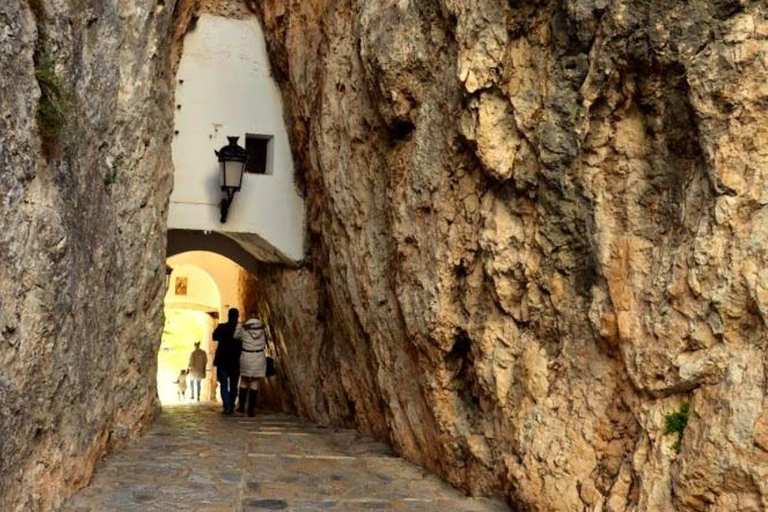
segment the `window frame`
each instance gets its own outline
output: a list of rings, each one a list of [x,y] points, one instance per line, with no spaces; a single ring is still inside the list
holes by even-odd
[[[249,171],[248,160],[246,163],[246,167],[244,171],[244,176],[270,176],[274,174],[274,167],[273,163],[274,159],[274,136],[272,135],[255,133],[245,133],[245,148],[248,153],[248,158],[250,161],[251,153],[248,149],[249,141],[254,140],[265,141],[266,147],[266,151],[264,167],[264,172],[262,173]]]

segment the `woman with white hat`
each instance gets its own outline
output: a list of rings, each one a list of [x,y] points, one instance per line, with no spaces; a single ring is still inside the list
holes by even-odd
[[[255,413],[258,391],[258,380],[266,376],[267,370],[267,360],[265,352],[267,344],[266,327],[260,319],[252,318],[237,328],[235,338],[242,341],[242,349],[240,359],[240,379],[238,412],[244,413],[248,401],[248,416],[253,417]]]

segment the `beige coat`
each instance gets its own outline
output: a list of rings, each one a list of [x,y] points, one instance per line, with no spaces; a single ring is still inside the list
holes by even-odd
[[[191,353],[188,365],[190,373],[190,377],[194,379],[200,379],[205,378],[207,363],[208,361],[206,352],[198,348]]]
[[[252,319],[237,327],[235,338],[241,340],[242,344],[242,350],[240,358],[240,375],[244,377],[266,377],[266,356],[265,352],[267,344],[267,340],[264,323],[257,319]]]

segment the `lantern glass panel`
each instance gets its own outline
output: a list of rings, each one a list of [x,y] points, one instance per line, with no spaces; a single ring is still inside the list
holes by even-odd
[[[221,163],[223,167],[222,177],[223,181],[222,186],[227,188],[240,189],[241,185],[243,170],[244,166],[244,162],[240,161],[226,161]]]

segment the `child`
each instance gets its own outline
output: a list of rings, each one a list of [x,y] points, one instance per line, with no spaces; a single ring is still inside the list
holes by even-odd
[[[179,374],[178,379],[174,383],[178,384],[178,398],[180,402],[185,398],[185,394],[187,387],[187,369],[182,369]]]

